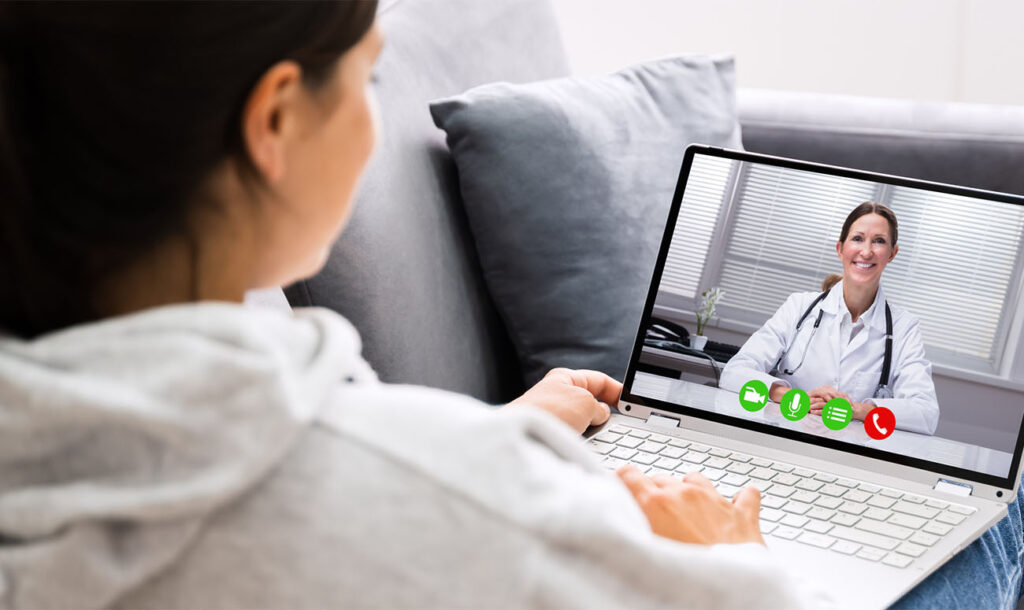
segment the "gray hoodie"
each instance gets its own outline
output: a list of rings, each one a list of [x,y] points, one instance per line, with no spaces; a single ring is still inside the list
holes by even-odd
[[[57,608],[590,607],[798,607],[825,603],[786,578],[760,545],[690,546],[655,537],[625,488],[600,466],[570,429],[540,410],[497,411],[466,397],[424,388],[382,385],[359,355],[359,337],[345,319],[324,310],[300,310],[292,314],[210,303],[167,307],[53,333],[30,342],[0,338],[0,608]]]

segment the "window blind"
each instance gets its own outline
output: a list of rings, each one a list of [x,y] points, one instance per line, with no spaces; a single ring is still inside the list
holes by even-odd
[[[692,297],[702,289],[698,286],[724,198],[728,190],[734,161],[699,154],[694,156],[673,234],[672,242],[661,279],[660,290],[686,297]]]
[[[997,364],[1001,322],[1009,318],[1007,294],[1021,273],[1017,268],[1024,217],[1024,207],[965,197],[893,186],[889,203],[900,222],[899,254],[885,271],[884,284],[891,300],[920,317],[923,334],[931,355],[935,347],[962,356],[977,358]]]

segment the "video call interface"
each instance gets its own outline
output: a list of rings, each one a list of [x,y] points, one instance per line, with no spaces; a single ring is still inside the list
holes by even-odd
[[[1024,410],[1024,255],[1022,249],[1024,206],[1007,202],[697,153],[690,169],[629,392],[635,396],[866,447],[999,478],[1009,477]]]

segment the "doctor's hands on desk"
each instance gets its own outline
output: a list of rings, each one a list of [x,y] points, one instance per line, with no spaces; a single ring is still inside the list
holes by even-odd
[[[545,377],[522,395],[508,404],[505,408],[528,405],[542,409],[562,420],[581,434],[591,425],[600,425],[606,422],[610,416],[609,404],[616,403],[622,391],[622,384],[603,373],[590,370],[575,370],[564,368],[558,368],[550,370]]]

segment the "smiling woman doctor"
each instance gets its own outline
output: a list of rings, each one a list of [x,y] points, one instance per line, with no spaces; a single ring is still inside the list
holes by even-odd
[[[895,215],[887,206],[867,201],[853,210],[844,221],[836,250],[843,267],[842,281],[821,293],[793,293],[776,312],[745,344],[724,368],[720,387],[737,392],[746,382],[758,378],[770,388],[770,399],[778,403],[789,387],[807,390],[811,403],[810,414],[819,416],[825,403],[839,396],[851,402],[854,419],[863,420],[875,406],[883,406],[893,411],[898,429],[933,435],[940,415],[929,362],[926,358],[917,316],[889,304],[879,283],[884,269],[897,255],[898,224]]]

